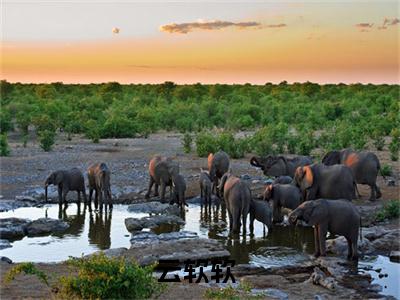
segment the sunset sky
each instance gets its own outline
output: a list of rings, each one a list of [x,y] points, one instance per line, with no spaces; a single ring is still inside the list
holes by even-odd
[[[51,82],[80,83],[118,81],[122,83],[157,83],[167,81],[182,83],[248,83],[260,84],[283,81],[294,82],[312,81],[322,83],[399,83],[399,6],[397,1],[372,0],[368,1],[225,1],[137,1],[121,0],[117,1],[89,0],[3,0],[1,7],[1,78],[13,82]]]

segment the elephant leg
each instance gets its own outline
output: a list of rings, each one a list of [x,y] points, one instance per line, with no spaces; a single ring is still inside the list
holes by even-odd
[[[375,187],[376,194],[376,198],[378,199],[382,197],[382,193],[381,193],[380,189],[376,183],[375,183],[374,187]]]
[[[62,189],[59,185],[58,187],[58,192],[59,204],[61,205],[63,201],[62,190]]]
[[[233,225],[233,220],[232,213],[228,210],[229,223],[229,227],[230,231],[232,231]]]
[[[375,189],[375,185],[373,184],[374,185],[369,185],[371,190],[370,198],[369,201],[374,201],[376,200]]]
[[[66,197],[68,193],[69,190],[67,189],[63,189],[62,192],[62,202],[63,202],[66,207],[67,205],[67,201]]]
[[[351,259],[355,261],[358,260],[358,236],[356,235],[352,242],[352,254]]]
[[[319,227],[320,226],[316,225],[314,227],[314,234],[315,250],[314,255],[315,257],[319,257],[321,253],[320,249],[319,236]]]
[[[161,190],[161,194],[160,199],[163,204],[165,198],[166,184],[163,182],[162,181],[160,186]]]
[[[98,190],[99,189],[95,188],[95,201],[94,199],[95,204],[95,208],[97,211],[98,207]]]
[[[234,206],[232,208],[232,221],[233,219],[232,226],[232,232],[235,234],[240,233],[240,212],[238,208]]]
[[[146,192],[145,197],[147,200],[150,196],[151,190],[154,183],[154,181],[153,177],[150,176],[150,179],[147,194]]]
[[[89,187],[89,205],[91,203],[93,194],[93,188]]]
[[[246,226],[247,224],[247,214],[242,213],[242,220],[243,232],[244,236],[247,230]]]
[[[157,197],[159,196],[159,184],[155,183],[155,191],[154,196]]]
[[[200,198],[202,202],[203,200],[203,189],[200,185]]]
[[[346,239],[346,240],[348,244],[348,252],[347,259],[350,259],[353,255],[352,250],[353,252],[352,243],[351,239],[347,238]]]
[[[99,203],[100,211],[102,211],[103,207],[103,192],[102,188],[99,188],[98,191],[99,199]]]
[[[319,229],[318,231],[319,235],[319,239],[320,247],[321,256],[326,256],[326,239],[327,229],[327,225],[320,224],[318,225]]]
[[[80,205],[81,199],[80,192],[78,189],[77,194],[77,201]]]
[[[253,233],[254,231],[254,221],[255,217],[253,213],[250,213],[250,226],[249,224],[250,229],[250,233]],[[264,229],[265,231],[265,228]]]

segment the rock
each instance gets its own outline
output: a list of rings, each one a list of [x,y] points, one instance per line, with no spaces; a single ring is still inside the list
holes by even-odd
[[[26,235],[26,226],[30,223],[30,219],[12,218],[5,218],[0,220],[0,238],[3,239],[11,239],[20,238]]]
[[[31,204],[23,201],[9,200],[4,200],[0,201],[0,212],[6,212],[4,211],[14,210],[21,207],[26,207],[31,206]]]
[[[63,221],[58,219],[44,218],[40,218],[29,223],[26,227],[26,232],[28,236],[47,234],[55,232],[62,232],[69,228],[69,224]]]
[[[125,221],[125,225],[128,231],[130,232],[139,231],[143,229],[143,227],[142,223],[143,223],[140,219],[132,218],[126,218]]]
[[[252,177],[248,174],[244,174],[240,175],[240,178],[244,180],[250,180],[251,178]]]
[[[383,289],[381,285],[377,284],[371,284],[368,288],[369,291],[378,293],[382,291]]]
[[[12,247],[12,246],[9,241],[4,239],[0,239],[0,250]]]
[[[371,243],[376,250],[381,251],[386,253],[390,253],[390,251],[398,251],[400,248],[399,244],[400,242],[399,240],[400,236],[400,229],[398,228],[396,229],[388,230],[384,235],[376,239]]]
[[[395,186],[395,180],[391,178],[387,180],[387,186]]]
[[[254,179],[256,180],[252,180],[252,184],[257,184],[261,182],[260,180]]]
[[[160,214],[169,214],[180,215],[180,210],[178,206],[165,203],[155,202],[157,201],[152,201],[152,202],[133,204],[128,206],[128,211],[130,212],[139,213]]]
[[[184,220],[181,218],[177,216],[173,215],[154,215],[156,216],[145,217],[140,219],[134,218],[129,218],[125,219],[125,224],[127,227],[128,231],[136,231],[140,230],[144,228],[154,228],[163,224],[176,224],[180,225],[185,224]]]
[[[267,289],[251,289],[251,294],[255,296],[261,296],[263,295],[268,297],[269,298],[283,300],[289,299],[288,294],[278,289],[273,288],[269,288]]]
[[[31,197],[32,196],[20,195],[22,196],[17,196],[16,195],[15,200],[20,201],[35,202],[37,202],[35,198]]]
[[[216,240],[210,239],[190,238],[188,239],[176,239],[164,241],[159,241],[159,243],[145,244],[133,244],[127,252],[127,257],[136,259],[140,265],[147,265],[156,262],[161,259],[170,260],[179,260],[181,263],[188,259],[194,260],[203,259],[226,258],[231,254],[225,249],[224,245]]]
[[[11,259],[7,257],[3,256],[1,256],[0,259],[1,262],[6,262],[4,263],[12,264],[13,263]]]
[[[121,248],[116,248],[104,250],[100,250],[85,256],[85,257],[89,257],[95,255],[97,255],[101,253],[104,253],[105,256],[110,258],[113,257],[117,257],[124,256],[128,250],[128,249],[124,247],[119,247]]]
[[[390,261],[396,262],[400,262],[400,251],[391,251],[389,257],[390,257]]]
[[[199,238],[196,232],[184,231],[178,231],[180,232],[163,233],[158,235],[152,232],[140,232],[136,234],[133,234],[131,240],[131,244],[145,244],[158,243],[161,241],[167,241],[184,239],[188,239]]]
[[[347,241],[344,236],[339,236],[338,238],[326,240],[326,249],[328,253],[331,253],[336,254],[342,256],[347,256],[348,252],[348,245]],[[363,239],[362,241],[358,240],[358,248],[359,252],[365,254],[369,254],[375,251],[375,249],[372,244],[368,239]]]
[[[389,232],[381,226],[373,226],[375,227],[363,228],[362,227],[363,238],[365,238],[372,242],[373,241],[381,237],[387,233]]]
[[[333,277],[328,276],[323,272],[322,272],[320,268],[316,267],[315,267],[313,272],[310,277],[309,282],[311,282],[314,284],[319,285],[323,287],[333,291],[336,290],[337,286],[337,282],[335,281]]]

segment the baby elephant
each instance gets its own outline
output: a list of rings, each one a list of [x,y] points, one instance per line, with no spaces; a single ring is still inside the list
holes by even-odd
[[[272,227],[272,213],[269,205],[267,202],[260,200],[256,200],[252,199],[250,203],[250,231],[253,232],[254,230],[254,221],[255,219],[268,227],[268,231],[271,231]]]
[[[82,193],[86,204],[87,200],[85,190],[84,177],[81,171],[77,168],[73,168],[68,170],[61,170],[55,171],[49,175],[45,182],[45,199],[47,203],[48,185],[58,185],[58,192],[59,204],[61,205],[62,203],[67,204],[66,197],[69,191],[77,191],[78,195],[78,203],[80,203],[80,193]]]
[[[230,226],[230,230],[234,235],[240,232],[241,220],[242,218],[243,232],[244,234],[246,230],[246,224],[247,216],[250,210],[251,192],[249,186],[245,182],[234,176],[229,173],[225,173],[222,177],[218,190],[223,197],[228,213]]]
[[[201,196],[201,200],[205,199],[205,202],[211,204],[211,193],[212,185],[210,177],[207,171],[201,169],[200,177],[199,180]]]
[[[317,199],[319,200],[307,201],[303,203],[289,215],[289,221],[293,224],[298,220],[303,220],[309,224],[314,226],[315,254],[316,257],[326,255],[325,245],[326,235],[328,231],[332,234],[342,235],[346,238],[348,245],[348,259],[357,260],[358,258],[358,253],[357,246],[359,231],[361,239],[361,220],[359,212],[353,204],[349,201],[344,199],[335,200]]]
[[[92,195],[95,190],[95,209],[97,209],[100,202],[100,209],[102,209],[103,204],[103,200],[112,208],[112,199],[110,181],[110,177],[111,173],[106,164],[104,163],[98,163],[90,166],[87,171],[88,172],[89,192],[89,206],[91,203]]]
[[[273,205],[273,217],[274,223],[279,223],[283,221],[283,217],[281,213],[281,207],[287,208],[293,210],[297,208],[300,204],[302,202],[302,198],[300,190],[296,186],[289,184],[271,184],[266,187],[264,194],[264,200],[268,202],[272,199]]]
[[[177,174],[172,177],[173,197],[170,202],[170,204],[177,203],[182,209],[184,206],[188,206],[185,200],[186,183],[184,178],[181,174]]]

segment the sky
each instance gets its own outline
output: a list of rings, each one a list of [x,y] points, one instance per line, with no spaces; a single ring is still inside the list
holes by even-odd
[[[180,84],[191,83],[242,83],[263,84],[267,82],[302,82],[309,81],[321,83],[399,83],[399,2],[386,0],[354,1],[313,0],[303,1],[225,1],[192,1],[76,0],[1,0],[1,67],[0,78],[13,82],[34,82],[92,83],[115,81],[123,83],[158,83],[170,80]]]

